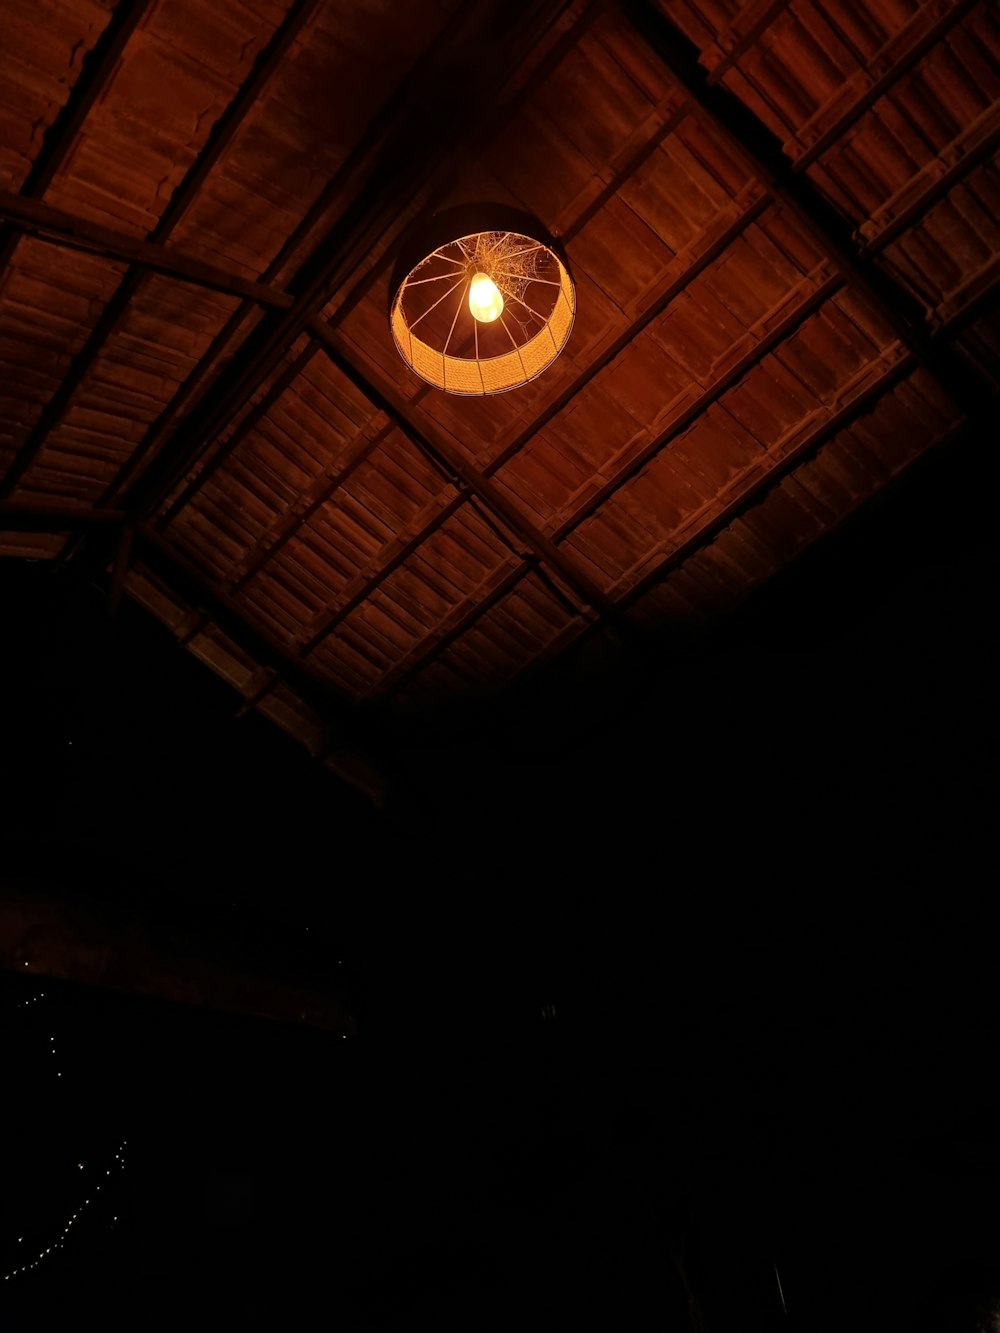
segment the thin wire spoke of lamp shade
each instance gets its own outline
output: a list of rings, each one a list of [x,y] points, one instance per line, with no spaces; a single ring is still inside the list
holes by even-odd
[[[405,362],[425,381],[449,393],[480,396],[507,391],[529,382],[551,365],[567,343],[575,317],[575,288],[567,269],[553,248],[527,235],[509,230],[460,235],[427,254],[401,281],[392,303],[390,323],[394,341]],[[472,280],[482,274],[489,278],[500,294],[499,312],[474,316],[470,303]]]

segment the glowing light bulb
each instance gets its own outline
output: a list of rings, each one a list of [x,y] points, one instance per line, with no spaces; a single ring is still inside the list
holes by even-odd
[[[501,315],[504,307],[503,297],[493,280],[486,273],[478,272],[473,277],[470,285],[469,298],[470,311],[476,320],[485,323],[493,322]]]

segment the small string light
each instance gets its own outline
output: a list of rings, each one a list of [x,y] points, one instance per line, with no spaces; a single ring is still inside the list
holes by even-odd
[[[56,1250],[64,1248],[64,1244],[74,1224],[79,1218],[84,1208],[92,1202],[89,1197],[82,1202],[76,1211],[72,1213],[57,1240],[48,1246],[40,1250],[34,1260],[19,1267],[4,1275],[4,1281],[35,1268],[40,1264],[42,1260]],[[124,1171],[124,1158],[121,1150],[126,1146],[124,1140],[115,1154],[115,1161],[119,1163],[120,1169]],[[78,1163],[79,1169],[84,1169],[85,1164]],[[117,1223],[117,1214],[111,1219]],[[100,1190],[101,1186],[97,1184],[95,1191]],[[19,1237],[18,1242],[23,1241],[23,1237]],[[107,1176],[111,1171],[106,1171]]]
[[[43,1260],[57,1250],[63,1249],[66,1241],[75,1223],[79,1220],[84,1208],[90,1205],[91,1200],[88,1196],[70,1216],[57,1239],[47,1246],[39,1250],[35,1258],[4,1274],[3,1280],[8,1281],[12,1278],[37,1268]],[[124,1149],[127,1145],[127,1141],[123,1140],[114,1154],[114,1162],[122,1172],[125,1168]],[[45,992],[40,992],[15,1005],[18,1009],[25,1008],[45,998]],[[56,1054],[54,1036],[49,1037],[52,1055]],[[80,1171],[86,1170],[86,1162],[78,1162],[77,1166]],[[105,1178],[111,1175],[111,1168],[105,1170]],[[95,1193],[101,1189],[101,1184],[94,1186]],[[24,1236],[16,1238],[19,1244],[23,1243]],[[62,1077],[62,1071],[57,1071],[57,1077]],[[117,1222],[118,1218],[116,1214],[111,1221]]]

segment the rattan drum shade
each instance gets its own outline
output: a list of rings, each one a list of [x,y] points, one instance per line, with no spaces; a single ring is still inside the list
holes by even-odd
[[[551,240],[540,239],[541,228],[530,216],[503,207],[455,210],[432,219],[414,236],[396,268],[390,312],[390,326],[397,350],[413,371],[430,384],[449,393],[481,396],[515,389],[540,375],[564,349],[575,321],[575,289],[567,268]],[[493,285],[498,290],[491,305],[476,290]]]

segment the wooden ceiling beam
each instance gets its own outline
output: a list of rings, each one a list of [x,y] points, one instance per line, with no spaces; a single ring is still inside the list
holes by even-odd
[[[175,229],[189,209],[206,180],[230,146],[267,85],[321,4],[323,0],[293,0],[283,20],[257,58],[251,71],[232,101],[214,124],[205,145],[184,177],[172,194],[168,205],[149,238],[160,243]]]
[[[294,380],[304,371],[319,349],[315,342],[309,341],[299,354],[292,359],[250,411],[246,412],[235,427],[201,468],[196,477],[191,479],[170,505],[167,511],[152,523],[158,529],[166,528],[176,514],[213,474],[268,413]]]
[[[984,0],[958,0],[888,67],[884,72],[824,133],[819,139],[791,163],[792,173],[800,175],[847,132],[876,101],[901,77],[906,73],[972,9]],[[660,145],[697,107],[686,97],[563,233],[561,239],[565,246],[627,182]],[[711,87],[721,82],[724,76],[757,41],[780,13],[788,7],[790,0],[775,0],[774,4],[761,14],[756,22],[705,76],[705,84]],[[952,168],[952,172],[963,172],[969,169],[963,156]]]
[[[551,583],[539,562],[532,557],[524,560],[510,570],[501,582],[482,597],[478,603],[474,603],[475,592],[464,600],[465,610],[446,618],[436,627],[439,637],[419,646],[365,698],[376,706],[383,707],[459,639],[475,626],[476,622],[515,589],[528,573],[534,573],[556,597],[562,597],[561,591]],[[521,670],[518,678],[522,682],[549,664],[554,645],[567,639],[571,626],[567,626],[547,645],[542,654]],[[586,619],[582,627],[573,634],[573,641],[576,645],[592,635],[610,628],[602,617],[594,616]],[[643,645],[647,658],[650,645],[644,641]]]
[[[233,343],[247,317],[256,307],[251,301],[244,300],[214,337],[203,355],[158,414],[130,455],[102,493],[99,503],[108,504],[130,487],[156,454],[159,445],[168,436]],[[281,272],[294,263],[305,238],[313,231],[331,207],[332,197],[341,186],[340,172],[307,213],[298,227],[262,275],[262,284],[272,284]],[[286,308],[290,308],[295,298],[289,296]]]
[[[333,472],[326,471],[302,498],[306,501],[302,507],[293,506],[252,545],[237,567],[240,572],[228,587],[231,592],[239,592],[268,561],[278,554],[298,530],[309,522],[313,515],[330,501],[337,492],[372,455],[394,429],[393,423],[387,420],[368,435],[356,436],[351,448],[338,458]]]
[[[228,350],[253,307],[245,300],[213,338],[207,350],[147,430],[136,447],[102,494],[100,503],[107,504],[128,488],[142,472],[159,445],[170,433],[207,378]],[[282,274],[302,263],[304,246],[343,193],[347,184],[379,142],[385,125],[391,118],[389,104],[371,124],[346,161],[326,185],[262,275],[262,283],[273,284]],[[290,297],[288,303],[289,308],[295,299]]]
[[[348,584],[335,605],[324,614],[317,627],[300,649],[301,656],[307,656],[360,605],[369,598],[374,590],[412,556],[426,540],[428,526],[417,525],[400,533],[390,547],[392,554],[387,560],[385,548],[379,552],[373,565],[366,566]],[[435,520],[435,530],[453,516],[467,501],[469,492],[463,487],[455,497],[441,508]]]
[[[844,278],[838,274],[826,279],[774,326],[719,378],[681,412],[668,426],[633,457],[555,531],[554,540],[562,542],[632,478],[645,467],[731,389],[760,364],[764,357],[777,348],[844,286]]]
[[[162,246],[188,210],[202,185],[225,151],[289,48],[313,14],[320,0],[295,0],[285,19],[256,61],[253,69],[235,97],[216,122],[202,151],[173,193],[165,211],[147,239],[153,244]],[[125,313],[145,274],[142,268],[131,267],[116,290],[19,452],[0,486],[0,496],[11,495],[42,450],[49,435],[61,422],[74,397]]]
[[[299,658],[261,629],[247,622],[245,609],[210,584],[187,559],[147,525],[139,525],[135,530],[137,554],[135,559],[146,565],[187,603],[203,612],[207,623],[213,623],[260,665],[274,670],[333,728],[342,729],[348,717],[333,692],[305,668]]]
[[[919,362],[911,354],[891,367],[878,379],[800,442],[787,454],[740,492],[704,526],[668,554],[615,604],[624,609],[674,571],[698,549],[711,541],[758,502],[788,475],[837,435],[876,407],[880,399],[913,373]],[[995,433],[995,421],[998,396],[991,391],[983,404],[970,414],[945,438],[950,441],[979,431],[988,439]],[[964,323],[965,311],[943,327],[937,337],[947,336]]]
[[[112,617],[116,616],[119,610],[130,566],[132,549],[134,541],[134,529],[129,525],[122,525],[111,572],[111,579],[108,597],[108,614]]]
[[[475,601],[475,592],[465,599],[465,611],[459,609],[457,618],[447,617],[432,631],[437,637],[423,640],[417,649],[396,666],[379,684],[370,697],[382,704],[399,693],[419,674],[476,624],[481,617],[486,614],[514,589],[531,570],[533,561],[522,560],[504,576],[500,583],[479,599]],[[440,633],[441,627],[449,621],[446,629]]]
[[[615,603],[622,611],[661,581],[746,512],[796,468],[811,457],[837,434],[846,429],[874,408],[882,397],[913,372],[919,362],[912,353],[895,363],[877,380],[804,439],[790,452],[743,489],[726,505],[666,556]],[[955,432],[992,428],[996,397],[992,393],[983,405],[978,407]],[[967,322],[973,309],[971,303],[932,335],[934,341],[951,336]],[[976,297],[975,308],[995,298],[995,288]],[[556,540],[563,540],[569,528],[557,531]]]
[[[787,475],[817,453],[821,447],[872,410],[883,397],[912,373],[917,363],[911,354],[887,369],[885,373],[849,402],[742,490],[727,504],[667,555],[623,595],[617,604],[621,608],[627,607],[685,562],[694,552],[710,542],[756,503]]]
[[[324,345],[325,351],[337,368],[377,406],[396,421],[399,429],[416,447],[460,487],[477,496],[490,511],[498,517],[512,538],[530,548],[584,604],[613,621],[617,619],[614,605],[552,540],[530,523],[518,507],[480,470],[436,430],[431,434],[408,418],[406,401],[389,386],[378,387],[332,337]]]
[[[488,477],[495,475],[541,431],[603,371],[703,273],[707,271],[772,204],[771,196],[764,194],[742,211],[642,313],[615,341],[581,371],[559,395],[533,418],[531,424],[493,458],[484,470]]]
[[[903,208],[870,239],[860,243],[860,254],[866,258],[878,255],[914,224],[936,203],[947,195],[977,167],[992,160],[1000,147],[1000,127],[970,150],[962,153],[950,166],[933,180],[924,191],[907,206]]]
[[[257,427],[290,386],[306,368],[319,349],[316,343],[309,341],[276,378],[266,392],[252,408],[242,416],[237,425],[222,442],[217,450],[202,467],[197,475],[171,504],[169,510],[163,515],[149,521],[159,531],[168,526],[172,519],[187,502],[188,498],[208,480],[246,437]]]
[[[282,290],[265,284],[247,280],[234,272],[157,243],[141,240],[23,196],[0,191],[0,219],[11,224],[16,231],[33,235],[51,243],[125,262],[140,269],[180,279],[202,287],[243,298],[255,304],[284,310],[291,306],[293,298]]]
[[[153,0],[120,0],[95,46],[88,54],[63,108],[46,134],[42,147],[21,187],[21,198],[40,199],[66,160],[91,109],[104,92],[133,33],[152,6]],[[6,270],[19,240],[19,232],[12,230],[0,240],[0,278]]]
[[[565,247],[629,180],[652,155],[666,138],[677,129],[694,110],[692,103],[685,98],[642,145],[632,155],[565,230],[559,238]],[[772,4],[758,16],[757,20],[734,44],[706,76],[708,84],[717,84],[724,76],[757,41],[774,21],[790,4],[792,0],[775,0]]]
[[[201,574],[179,553],[145,524],[134,529],[139,560],[182,600],[199,611],[184,645],[212,624],[270,675],[263,687],[241,701],[239,717],[260,705],[270,693],[286,683],[321,720],[324,734],[322,745],[311,756],[381,808],[391,783],[378,762],[354,744],[354,734],[358,728],[358,718],[329,687],[309,672],[300,659],[246,620],[245,609],[211,587]],[[122,575],[123,591],[128,591],[127,580]]]
[[[710,387],[677,422],[633,460],[599,492],[589,500],[586,506],[558,529],[554,535],[556,541],[561,541],[669,443],[727,389],[752,368],[768,350],[793,332],[802,319],[815,309],[817,295],[821,300],[832,295],[836,286],[858,280],[851,263],[837,264],[841,276],[829,283],[776,327],[760,345],[735,365],[719,383]],[[909,326],[903,330],[901,341],[919,361],[934,372],[940,383],[941,350],[945,343],[935,332],[921,328],[915,331]],[[913,64],[957,19],[949,12],[934,24],[932,30],[892,66],[890,83]],[[909,212],[908,223],[912,222],[955,182],[949,178],[948,185],[940,189],[937,184],[922,196]],[[978,410],[983,400],[979,391],[961,396],[952,390],[951,377],[946,374],[944,388],[967,410]],[[841,128],[854,121],[861,112],[853,106],[838,123]],[[968,161],[970,154],[955,165],[952,172],[971,170],[975,164]],[[830,249],[825,232],[817,234],[814,228],[814,236],[823,249]],[[988,141],[976,156],[983,161],[989,153],[992,145]],[[960,7],[963,13],[979,0],[964,0]],[[873,252],[882,248],[879,236],[871,248]],[[880,294],[876,299],[885,315],[884,298]],[[890,86],[883,80],[879,80],[879,88]],[[778,190],[773,190],[773,197],[782,197]],[[773,181],[764,182],[772,189]],[[798,170],[797,162],[790,170]],[[763,180],[766,172],[758,172]]]
[[[814,143],[794,160],[790,168],[795,175],[800,175],[841,139],[846,131],[929,52],[974,8],[984,0],[956,0],[913,44],[903,51],[889,66]]]
[[[11,531],[25,531],[45,533],[73,532],[92,528],[113,528],[121,526],[123,519],[122,513],[116,510],[50,503],[44,504],[0,499],[0,529]]]
[[[963,410],[977,411],[987,399],[988,389],[968,366],[941,344],[932,345],[916,300],[884,270],[857,249],[844,222],[809,180],[797,175],[778,141],[749,108],[721,87],[712,87],[700,65],[696,48],[649,0],[625,0],[622,11],[723,142],[746,164],[770,193],[788,208],[803,230],[839,269],[845,280],[874,308],[902,342]]]

